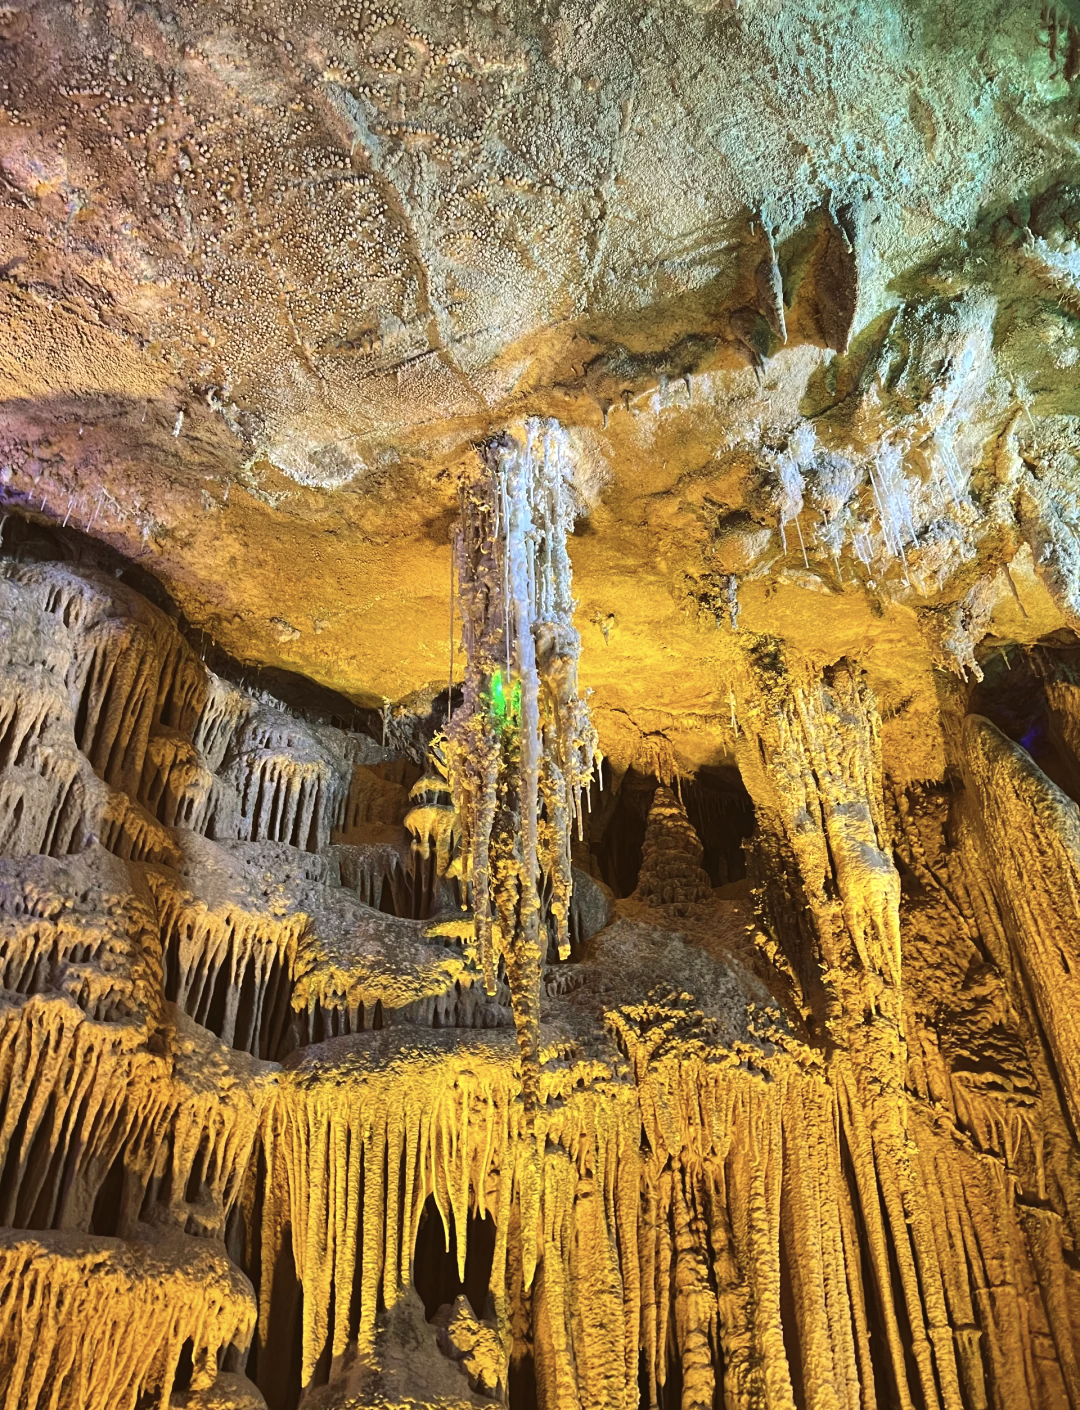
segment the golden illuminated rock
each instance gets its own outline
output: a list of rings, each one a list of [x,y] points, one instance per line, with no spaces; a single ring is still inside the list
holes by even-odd
[[[1080,17],[1065,5],[805,0],[259,0],[13,0],[0,15],[0,1410],[1080,1410],[1080,178]]]

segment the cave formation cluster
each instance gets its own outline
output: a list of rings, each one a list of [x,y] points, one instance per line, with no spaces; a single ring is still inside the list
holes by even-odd
[[[12,0],[0,21],[0,1410],[1080,1410],[1080,11],[1074,1],[587,0]]]
[[[723,884],[715,886],[678,777],[613,781],[575,686],[579,639],[570,622],[568,477],[556,427],[531,424],[479,447],[456,535],[466,684],[383,721],[380,739],[212,672],[168,615],[118,575],[56,560],[56,541],[30,536],[3,565],[2,1042],[0,1359],[6,1407],[243,1406],[457,1405],[683,1407],[1070,1406],[1080,1394],[1075,1253],[1080,809],[1029,754],[986,717],[952,702],[956,782],[900,788],[883,772],[879,705],[858,665],[845,657],[819,670],[791,657],[776,637],[747,635],[732,693],[740,792],[685,782],[706,838],[728,834]],[[1079,772],[1080,700],[1071,645],[1040,650],[1038,684],[1066,782]],[[615,899],[627,866],[619,848],[636,854],[633,890]]]

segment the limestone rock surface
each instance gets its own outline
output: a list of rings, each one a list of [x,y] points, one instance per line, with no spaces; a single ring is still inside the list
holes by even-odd
[[[1080,13],[1073,2],[759,0],[15,0],[0,6],[0,1410],[1080,1410],[1080,121]]]

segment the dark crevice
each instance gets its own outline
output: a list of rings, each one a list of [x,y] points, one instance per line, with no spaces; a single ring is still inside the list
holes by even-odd
[[[668,1343],[666,1348],[665,1365],[666,1380],[657,1388],[658,1410],[681,1410],[682,1403],[683,1381],[682,1363],[676,1337],[675,1319],[671,1317],[668,1326]]]
[[[194,1342],[190,1337],[184,1344],[181,1350],[174,1377],[174,1391],[181,1392],[189,1389],[194,1369]]]
[[[523,1356],[511,1359],[509,1368],[508,1401],[508,1410],[539,1410],[538,1391],[535,1365],[532,1352],[528,1351]]]
[[[1029,649],[993,640],[984,643],[978,653],[984,680],[973,685],[967,695],[967,711],[984,716],[1024,749],[1047,777],[1075,801],[1080,801],[1080,766],[1056,731],[1046,697],[1046,684],[1054,679],[1080,683],[1080,642],[1072,632],[1061,632]]]
[[[491,1272],[494,1256],[496,1228],[493,1218],[472,1211],[467,1219],[465,1270],[464,1280],[460,1279],[457,1263],[457,1234],[452,1211],[447,1213],[448,1236],[434,1196],[429,1196],[424,1206],[418,1228],[413,1259],[413,1284],[424,1305],[426,1318],[431,1321],[442,1306],[453,1303],[463,1292],[478,1319],[486,1316]]]
[[[286,1225],[272,1275],[269,1333],[264,1344],[257,1337],[249,1356],[246,1374],[260,1387],[270,1410],[295,1410],[301,1394],[303,1331],[303,1296],[294,1266],[291,1228]]]
[[[123,1202],[125,1168],[122,1155],[118,1155],[112,1164],[98,1191],[91,1216],[89,1232],[94,1235],[114,1236],[118,1234]]]
[[[602,878],[617,898],[629,896],[635,889],[640,871],[648,812],[656,789],[656,780],[631,768],[624,776],[612,803],[605,800],[602,793],[594,801],[594,807],[609,809],[607,820],[598,838],[594,838],[593,847]]]
[[[743,844],[754,828],[755,816],[750,796],[736,770],[701,769],[691,782],[682,784],[681,795],[688,817],[703,845],[704,853],[701,864],[715,887],[728,885],[746,878],[746,859]]]
[[[780,1226],[779,1256],[780,1270],[780,1310],[784,1344],[791,1379],[793,1399],[796,1410],[806,1410],[807,1400],[804,1380],[802,1350],[799,1336],[797,1308],[793,1275],[793,1231],[789,1227],[790,1221],[782,1216]]]

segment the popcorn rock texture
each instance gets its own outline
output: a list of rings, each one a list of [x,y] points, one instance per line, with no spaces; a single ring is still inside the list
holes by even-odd
[[[174,0],[13,0],[0,20],[0,1410],[1080,1410],[1080,192],[1080,14],[1067,4],[816,0]]]

